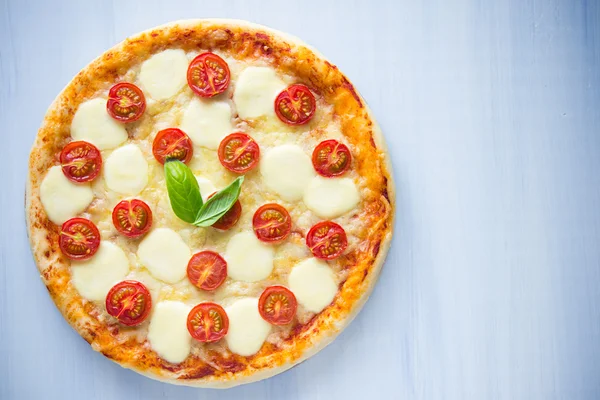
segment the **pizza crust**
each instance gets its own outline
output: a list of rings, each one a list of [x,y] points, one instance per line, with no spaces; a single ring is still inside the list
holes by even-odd
[[[366,103],[345,77],[317,51],[293,36],[259,25],[237,20],[210,19],[177,21],[137,34],[114,47],[93,61],[74,78],[57,97],[49,108],[31,152],[26,195],[26,218],[32,251],[42,278],[53,300],[65,318],[94,348],[121,365],[153,379],[174,384],[201,387],[226,388],[267,378],[282,372],[305,360],[327,346],[356,316],[372,292],[390,246],[393,231],[395,194],[390,160],[382,133]],[[363,251],[373,255],[375,261],[362,264],[364,275],[350,274],[333,304],[296,332],[291,343],[283,345],[280,350],[266,344],[257,355],[250,357],[235,357],[231,360],[219,360],[222,371],[206,365],[199,368],[187,365],[187,361],[176,367],[160,360],[150,349],[135,343],[117,341],[113,335],[115,328],[99,321],[95,305],[81,298],[70,282],[69,263],[62,255],[57,245],[58,228],[47,219],[39,199],[39,186],[47,168],[57,163],[55,153],[68,142],[70,121],[79,103],[92,95],[107,81],[116,79],[130,66],[140,62],[159,49],[184,43],[190,38],[213,29],[213,40],[218,44],[230,37],[219,38],[220,32],[230,33],[242,42],[242,50],[257,52],[268,58],[274,55],[281,68],[313,68],[312,72],[302,71],[311,78],[315,76],[325,81],[324,87],[333,91],[322,95],[336,95],[336,111],[356,113],[356,123],[350,120],[344,130],[351,132],[368,129],[378,164],[374,173],[382,176],[380,209],[372,210],[377,225],[372,227],[374,238],[367,241]],[[337,86],[327,85],[333,81]]]

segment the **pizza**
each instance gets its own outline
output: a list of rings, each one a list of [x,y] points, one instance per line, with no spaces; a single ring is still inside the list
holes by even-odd
[[[374,287],[391,241],[394,213],[394,190],[389,157],[379,128],[363,98],[343,74],[315,50],[290,35],[247,22],[227,20],[193,20],[170,23],[130,37],[91,62],[63,90],[48,109],[30,154],[26,204],[27,221],[31,247],[43,281],[61,314],[94,349],[122,366],[164,382],[201,387],[227,387],[263,379],[288,369],[326,347],[356,315]]]

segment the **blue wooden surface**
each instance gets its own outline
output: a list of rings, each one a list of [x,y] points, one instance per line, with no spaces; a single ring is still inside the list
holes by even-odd
[[[98,1],[0,0],[0,399],[328,399],[599,399],[600,389],[600,3],[592,0],[518,0],[260,1]],[[246,19],[289,32],[317,47],[344,71],[367,99],[384,130],[390,148],[398,190],[396,235],[378,286],[361,314],[336,342],[309,361],[273,379],[224,392],[177,387],[155,382],[123,369],[96,353],[65,323],[48,296],[31,258],[24,225],[23,200],[28,153],[46,109],[60,89],[89,61],[130,34],[172,20],[194,17],[225,17]]]

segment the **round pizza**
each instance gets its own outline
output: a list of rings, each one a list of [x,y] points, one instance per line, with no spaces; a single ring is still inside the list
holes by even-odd
[[[344,75],[316,51],[294,37],[257,25],[233,20],[189,20],[161,26],[129,38],[90,63],[64,89],[49,108],[31,151],[26,199],[26,213],[31,245],[43,282],[63,316],[93,348],[123,366],[161,381],[192,386],[227,387],[262,379],[284,371],[325,347],[356,315],[374,287],[391,241],[394,211],[394,191],[389,158],[381,132],[364,100]]]

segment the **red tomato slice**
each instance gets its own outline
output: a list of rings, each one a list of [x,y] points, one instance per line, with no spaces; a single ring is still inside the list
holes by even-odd
[[[122,82],[111,87],[108,97],[107,106],[107,110],[110,116],[116,120],[124,123],[131,122],[138,120],[144,112],[146,107],[146,102],[145,97],[141,89],[132,83]]]
[[[230,79],[230,71],[227,63],[219,56],[210,52],[206,52],[197,56],[189,65],[187,73],[187,80],[190,87],[195,93],[203,97],[212,97],[225,91],[229,85]]]
[[[214,342],[222,338],[227,334],[229,325],[229,319],[224,309],[218,304],[210,302],[205,302],[197,305],[189,313],[187,321],[187,327],[189,332],[192,337],[201,342]]]
[[[77,183],[93,181],[99,175],[102,164],[102,159],[100,151],[92,144],[84,141],[74,141],[66,145],[61,152],[60,159],[62,170],[65,176],[70,180]]]
[[[290,234],[292,225],[291,217],[286,209],[281,205],[274,203],[270,203],[262,206],[255,212],[252,223],[253,225],[253,229],[258,239],[265,242],[278,242],[282,241]]]
[[[238,199],[234,204],[220,219],[215,222],[212,226],[213,227],[220,230],[227,230],[233,227],[238,221],[241,215],[242,209],[241,204]],[[211,194],[208,198],[209,199],[216,194],[216,192]]]
[[[349,169],[351,162],[351,154],[347,146],[335,140],[331,139],[332,140],[326,140],[317,145],[314,150],[312,156],[313,165],[317,173],[325,177],[331,177],[341,175]]]
[[[247,172],[257,165],[260,155],[260,150],[258,144],[247,134],[239,132],[231,134],[224,138],[221,142],[218,151],[219,159],[222,165],[230,171],[239,174]]]
[[[217,289],[225,280],[227,276],[227,263],[218,253],[211,251],[203,251],[193,255],[190,260],[187,267],[187,274],[188,278],[192,284],[201,289],[209,291]]]
[[[314,225],[309,231],[306,237],[306,243],[309,248],[315,257],[323,259],[330,260],[339,257],[347,247],[347,237],[343,228],[339,225],[331,221],[323,221]]]
[[[301,125],[310,121],[314,114],[316,109],[316,101],[314,96],[308,87],[302,84],[293,84],[279,94],[274,102],[275,111],[280,120],[289,125]]]
[[[193,154],[193,148],[191,140],[184,132],[176,128],[168,128],[158,132],[154,140],[152,149],[154,157],[159,163],[164,164],[167,159],[177,159],[185,163],[189,162]]]
[[[259,299],[259,312],[263,319],[272,324],[277,325],[284,325],[290,323],[296,314],[297,306],[297,301],[295,295],[288,289],[282,286],[270,286],[265,289]]]
[[[151,295],[145,285],[140,282],[132,280],[127,280],[119,283],[112,287],[108,293],[106,299],[106,309],[109,314],[119,320],[120,323],[129,326],[139,325],[146,319],[150,312],[152,305]]]
[[[88,259],[94,255],[97,251],[100,243],[100,234],[96,226],[89,220],[82,218],[73,218],[63,223],[59,237],[59,246],[64,255],[68,258],[74,260],[83,260]]]
[[[141,236],[147,232],[151,228],[152,222],[152,212],[149,206],[144,201],[136,199],[129,200],[124,200],[117,204],[113,210],[112,215],[113,224],[117,230],[124,235],[131,238],[136,238]]]

